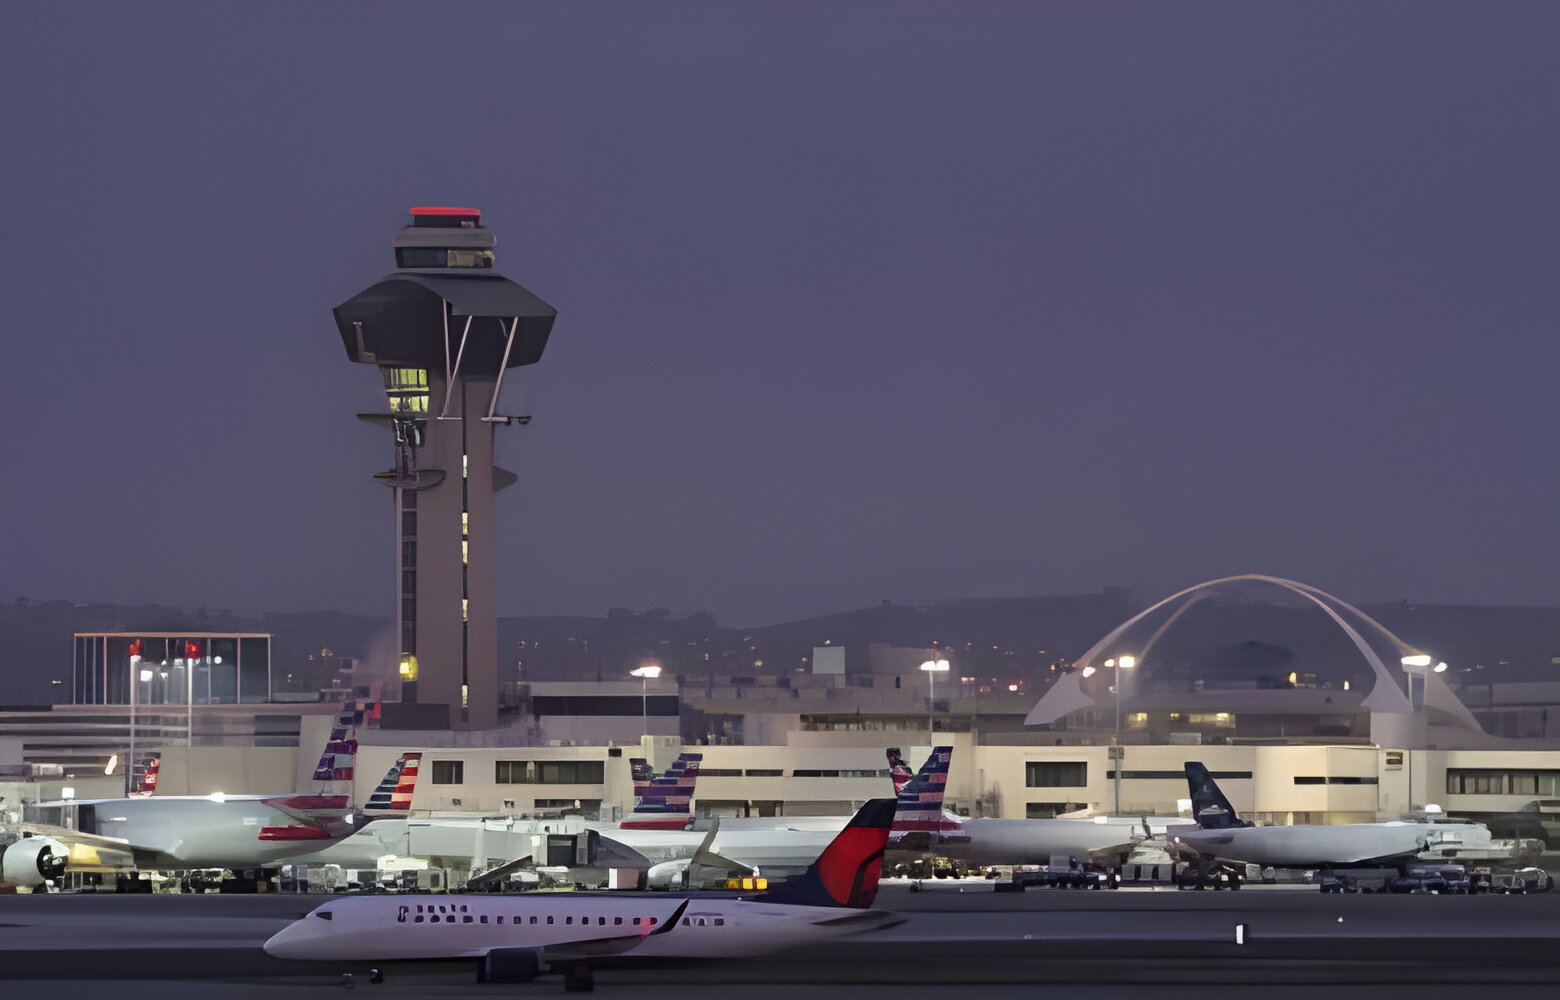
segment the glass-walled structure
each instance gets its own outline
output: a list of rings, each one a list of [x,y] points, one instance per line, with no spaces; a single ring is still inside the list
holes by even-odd
[[[271,633],[231,633],[187,632],[181,633],[109,632],[105,633],[76,633],[72,690],[72,704],[172,706],[265,703],[271,698]]]

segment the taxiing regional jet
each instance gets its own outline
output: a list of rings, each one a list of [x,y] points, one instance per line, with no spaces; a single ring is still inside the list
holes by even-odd
[[[391,895],[344,898],[322,905],[270,938],[263,947],[272,956],[291,959],[358,960],[481,958],[488,978],[528,979],[550,966],[562,966],[570,990],[588,989],[590,960],[603,957],[708,958],[756,955],[878,928],[896,922],[893,914],[872,910],[894,806],[893,799],[868,801],[805,873],[765,892],[743,897],[632,893],[575,893],[480,896]]]

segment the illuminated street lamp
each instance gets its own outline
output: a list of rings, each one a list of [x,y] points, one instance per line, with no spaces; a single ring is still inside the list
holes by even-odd
[[[934,731],[935,689],[935,676],[939,673],[947,673],[951,667],[946,659],[924,661],[919,669],[928,673],[929,689],[929,707],[928,720],[929,742],[931,742],[931,735]]]
[[[663,668],[658,664],[646,664],[630,671],[630,675],[642,679],[642,736],[648,736],[647,713],[647,685],[649,679],[658,679]]]
[[[1114,794],[1115,800],[1114,815],[1120,815],[1121,807],[1121,789],[1124,753],[1121,743],[1121,708],[1123,699],[1125,675],[1122,671],[1131,671],[1136,665],[1136,658],[1130,655],[1124,655],[1117,658],[1106,660],[1104,666],[1115,668],[1116,672],[1114,688],[1116,707],[1115,732],[1111,755],[1114,759]]]

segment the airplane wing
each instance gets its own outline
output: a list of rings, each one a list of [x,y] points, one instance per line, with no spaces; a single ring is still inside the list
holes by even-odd
[[[544,961],[559,962],[581,959],[599,958],[623,954],[638,946],[647,937],[668,933],[676,928],[691,899],[684,899],[666,921],[647,931],[624,934],[615,929],[607,935],[599,938],[585,939],[540,949],[539,958]]]
[[[271,796],[260,800],[266,805],[299,822],[295,824],[279,827],[263,827],[258,835],[260,840],[313,840],[342,839],[357,829],[347,819],[351,809],[349,797],[344,795],[302,795]]]
[[[720,826],[719,819],[715,818],[712,822],[709,830],[691,856],[688,863],[688,886],[695,886],[698,882],[700,869],[714,869],[721,872],[727,876],[751,876],[756,874],[755,867],[719,854],[712,849],[712,845],[718,835]]]
[[[1140,841],[1135,838],[1127,838],[1120,843],[1089,849],[1088,854],[1089,858],[1092,863],[1103,865],[1107,867],[1121,863],[1124,857],[1130,854]]]
[[[133,845],[126,839],[85,833],[65,827],[29,822],[22,825],[28,833],[56,840],[69,849],[66,871],[89,872],[105,872],[137,869]]]

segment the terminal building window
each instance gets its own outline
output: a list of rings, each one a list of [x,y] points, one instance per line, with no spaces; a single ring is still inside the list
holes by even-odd
[[[431,780],[433,784],[463,784],[463,761],[457,760],[432,761]]]
[[[1527,770],[1449,769],[1447,773],[1447,793],[1455,794],[1529,795],[1546,798],[1560,796],[1560,770]]]
[[[541,761],[512,760],[495,762],[495,784],[600,784],[604,782],[604,761]]]
[[[1075,802],[1028,802],[1026,806],[1026,819],[1048,819],[1084,808],[1084,804]]]
[[[1087,785],[1087,762],[1040,762],[1030,761],[1025,764],[1026,787],[1037,788],[1062,787],[1082,787]]]

